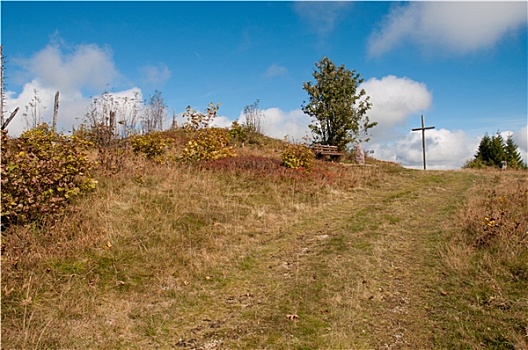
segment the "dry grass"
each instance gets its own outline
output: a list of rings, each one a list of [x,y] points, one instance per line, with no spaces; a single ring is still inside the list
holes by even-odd
[[[280,161],[281,143],[265,146],[259,145],[236,149],[240,157],[196,166],[183,166],[173,163],[160,164],[130,157],[117,174],[100,178],[98,192],[83,199],[53,227],[20,227],[4,233],[2,259],[2,349],[302,349],[451,348],[457,341],[469,348],[481,348],[474,335],[482,330],[471,325],[472,318],[451,323],[449,316],[454,310],[458,277],[467,283],[474,274],[462,252],[475,252],[475,246],[450,245],[451,253],[442,255],[447,238],[459,231],[452,223],[465,200],[466,191],[478,174],[470,172],[426,172],[406,170],[393,164],[372,161],[365,167],[317,162],[313,172],[286,170],[277,165]],[[518,317],[521,303],[510,307],[512,320]],[[505,309],[500,325],[509,326]],[[520,337],[515,344],[520,348],[525,338]],[[495,325],[491,319],[484,324]]]
[[[528,349],[528,298],[526,292],[528,285],[528,177],[525,171],[489,172],[476,172],[478,176],[473,187],[467,194],[466,203],[457,217],[456,229],[446,245],[444,256],[446,263],[445,271],[453,294],[446,298],[451,310],[449,320],[445,314],[443,319],[453,330],[453,338],[444,339],[444,345],[448,348],[457,344],[469,348]]]
[[[16,228],[6,233],[3,243],[2,268],[2,337],[5,348],[108,348],[137,346],[141,349],[167,329],[185,329],[195,327],[201,321],[191,316],[207,309],[205,301],[211,302],[210,287],[219,285],[228,287],[235,269],[251,264],[251,254],[262,241],[272,240],[308,214],[315,213],[338,198],[340,189],[327,187],[327,183],[309,174],[310,184],[302,184],[305,174],[283,173],[281,167],[275,168],[263,179],[258,166],[241,173],[226,171],[205,171],[192,167],[141,161],[129,155],[130,161],[121,164],[122,171],[110,177],[101,177],[98,193],[84,199],[53,226]],[[190,317],[183,320],[165,313],[171,309],[177,314],[188,312]],[[350,183],[358,182],[353,173],[348,175]],[[332,169],[339,171],[344,167],[332,165]]]

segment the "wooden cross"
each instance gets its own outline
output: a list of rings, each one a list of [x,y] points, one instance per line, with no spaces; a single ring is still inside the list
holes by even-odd
[[[421,130],[422,132],[422,139],[423,159],[423,165],[425,171],[426,169],[426,161],[425,142],[425,130],[432,129],[436,128],[434,126],[430,127],[425,127],[424,124],[424,117],[422,114],[421,119],[421,123],[422,127],[420,128],[415,128],[411,130],[413,131],[417,131]]]

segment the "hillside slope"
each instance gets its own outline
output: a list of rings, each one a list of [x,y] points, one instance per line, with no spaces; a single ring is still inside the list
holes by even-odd
[[[454,240],[464,227],[460,222],[471,189],[495,181],[514,181],[517,186],[526,186],[526,174],[518,172],[415,171],[380,162],[371,162],[365,167],[318,162],[314,174],[278,171],[265,157],[243,154],[235,167],[219,162],[201,168],[137,162],[121,175],[101,179],[98,192],[79,201],[78,206],[52,227],[19,227],[3,239],[2,270],[2,348],[9,349],[447,349],[461,343],[464,348],[524,348],[527,340],[526,297],[510,292],[493,280],[508,308],[475,303],[475,290],[466,286],[475,276],[449,256]],[[527,286],[525,279],[511,280],[515,292]],[[468,245],[467,256],[475,252]]]

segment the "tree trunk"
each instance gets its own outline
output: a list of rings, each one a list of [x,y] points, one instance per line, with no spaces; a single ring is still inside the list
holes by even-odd
[[[171,129],[176,129],[177,127],[176,114],[175,110],[173,110],[173,114],[172,123]]]
[[[56,132],[57,121],[59,104],[59,91],[57,91],[55,95],[54,110],[53,118],[53,122],[52,127],[54,132]]]

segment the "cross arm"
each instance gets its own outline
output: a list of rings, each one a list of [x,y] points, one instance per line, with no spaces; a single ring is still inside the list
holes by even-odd
[[[412,131],[418,131],[422,130],[435,129],[435,128],[433,125],[432,127],[416,128],[412,129]]]

